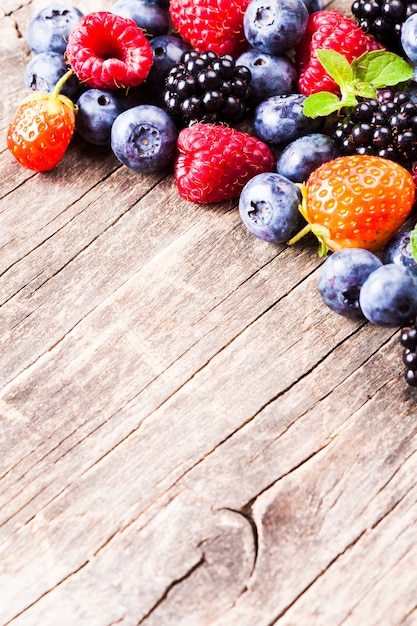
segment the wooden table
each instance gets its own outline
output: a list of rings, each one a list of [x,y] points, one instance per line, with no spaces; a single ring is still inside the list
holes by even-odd
[[[240,221],[235,201],[203,207],[181,201],[170,173],[142,176],[120,165],[108,150],[90,147],[76,138],[61,164],[52,172],[38,175],[17,165],[5,147],[6,128],[23,93],[23,70],[30,56],[24,37],[27,21],[48,2],[3,0],[0,11],[1,159],[0,235],[1,239],[0,552],[0,623],[15,626],[108,626],[112,624],[158,626],[380,626],[417,624],[417,445],[416,392],[404,383],[397,329],[384,329],[338,317],[323,305],[316,286],[321,262],[312,239],[290,248],[263,243],[250,235]],[[85,12],[110,7],[113,2],[80,0],[76,5]]]

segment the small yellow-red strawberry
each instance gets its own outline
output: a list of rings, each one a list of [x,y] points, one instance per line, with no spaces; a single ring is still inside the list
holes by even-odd
[[[75,105],[69,98],[59,93],[61,81],[52,93],[35,92],[23,100],[9,126],[7,136],[7,146],[13,156],[24,166],[32,170],[40,172],[53,169],[62,158],[73,136],[75,125]]]
[[[339,157],[320,166],[312,172],[305,185],[301,185],[303,196],[303,203],[300,209],[308,224],[294,237],[288,243],[294,243],[309,231],[313,232],[320,241],[320,255],[325,255],[329,249],[335,251],[344,248],[364,248],[374,252],[383,247],[401,227],[411,212],[415,197],[415,184],[411,173],[395,162],[378,156],[361,155]]]

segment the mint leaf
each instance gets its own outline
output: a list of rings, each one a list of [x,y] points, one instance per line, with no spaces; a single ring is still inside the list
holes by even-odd
[[[343,90],[343,87],[351,83],[353,79],[353,71],[347,59],[341,54],[332,50],[321,49],[316,51],[317,57],[324,68]]]
[[[411,79],[413,75],[413,68],[402,58],[394,53],[382,50],[367,52],[352,62],[351,67],[353,74],[354,80],[370,84],[376,88],[380,88],[388,86],[392,86]]]
[[[412,231],[410,240],[411,242],[411,252],[413,257],[416,261],[417,263],[417,224]]]
[[[303,103],[303,111],[304,115],[314,118],[321,116],[325,116],[339,110],[341,106],[341,101],[335,94],[328,92],[318,92],[307,97]]]
[[[359,82],[355,83],[354,88],[355,95],[365,98],[375,98],[377,94],[377,90],[371,85],[367,83],[365,83],[359,81]]]
[[[332,93],[322,92],[306,99],[303,106],[304,114],[310,117],[326,116],[343,108],[354,107],[358,102],[358,98],[375,98],[378,89],[391,86],[411,80],[413,76],[413,68],[401,57],[385,50],[378,50],[364,53],[350,64],[343,55],[332,50],[320,49],[315,51],[319,60],[325,70],[336,82],[340,89],[341,97],[340,99]]]

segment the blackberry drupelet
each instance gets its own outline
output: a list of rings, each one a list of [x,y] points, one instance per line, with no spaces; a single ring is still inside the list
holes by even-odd
[[[415,322],[412,325],[402,328],[400,335],[400,343],[403,347],[403,362],[406,368],[404,374],[405,380],[410,386],[417,387],[417,326]]]
[[[187,126],[195,122],[216,123],[222,121],[237,123],[243,120],[246,114],[251,93],[250,83],[251,75],[250,69],[243,65],[236,65],[234,58],[230,55],[218,55],[212,51],[202,53],[192,50],[184,53],[179,62],[168,72],[163,96],[166,109],[179,125]]]
[[[399,54],[404,55],[400,38],[402,23],[411,15],[417,12],[417,0],[354,0],[351,9],[353,15],[357,20],[360,27],[367,33],[373,35],[376,39],[390,50]]]
[[[334,128],[333,137],[338,142],[342,155],[361,154],[368,154],[391,159],[411,171],[413,163],[417,161],[417,104],[412,98],[410,92],[397,92],[390,89],[384,89],[379,91],[375,99],[366,99],[361,102],[346,116],[338,120]]]

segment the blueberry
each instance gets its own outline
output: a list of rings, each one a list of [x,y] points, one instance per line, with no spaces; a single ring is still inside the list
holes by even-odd
[[[278,55],[293,48],[301,39],[305,32],[309,15],[308,10],[303,0],[286,0],[284,4],[281,0],[251,0],[244,14],[243,26],[245,36],[250,45],[262,52],[273,55]]]
[[[255,133],[259,138],[267,143],[285,145],[304,135],[310,134],[319,131],[322,124],[321,118],[311,118],[304,115],[302,104],[307,96],[300,94],[288,94],[284,95],[273,96],[260,103],[255,109],[253,123]]]
[[[111,138],[111,130],[113,123],[117,116],[127,109],[126,99],[123,93],[107,90],[89,89],[82,93],[77,102],[78,109],[76,117],[76,128],[79,134],[88,142],[97,145],[109,145]]]
[[[324,302],[335,312],[348,318],[359,319],[364,318],[359,303],[359,296],[362,286],[371,273],[382,266],[382,262],[370,251],[360,248],[345,248],[330,255],[324,263],[320,272],[318,288]]]
[[[115,155],[123,164],[136,171],[144,173],[153,172],[164,168],[172,163],[175,155],[178,131],[171,117],[162,109],[154,105],[143,104],[131,108],[123,112],[115,119],[111,131],[111,146]]]
[[[251,233],[263,240],[273,243],[284,243],[299,231],[304,224],[304,220],[298,208],[302,198],[300,190],[295,184],[279,174],[271,172],[259,174],[249,180],[243,188],[239,200],[239,212],[242,220]]]
[[[156,5],[162,8],[163,9],[168,10],[169,8],[169,0],[142,0],[145,4]]]
[[[325,134],[317,133],[313,133],[299,138],[290,143],[283,151],[279,157],[276,164],[277,172],[295,182],[301,183],[306,181],[313,170],[322,164],[335,158],[340,156],[340,150],[335,140]]]
[[[384,265],[372,272],[361,288],[359,299],[360,306],[365,317],[373,324],[390,327],[403,326],[414,319],[417,313],[417,280],[408,269],[395,263]]]
[[[250,102],[252,106],[256,106],[268,98],[275,95],[281,95],[293,93],[297,85],[297,73],[293,62],[285,55],[271,55],[261,52],[255,48],[251,48],[239,56],[235,65],[242,65],[248,67],[251,73],[251,78],[250,85],[252,92]]]
[[[384,249],[383,254],[383,259],[384,263],[396,263],[407,267],[411,272],[417,276],[417,261],[413,256],[411,250],[411,230],[397,233],[391,240]]]
[[[417,103],[417,66],[415,66],[413,72],[413,78],[405,89],[406,91],[409,95],[411,101],[415,104]]]
[[[146,87],[156,94],[160,94],[163,90],[165,86],[165,80],[169,72],[180,60],[183,53],[187,51],[191,50],[191,46],[182,39],[173,35],[163,35],[154,37],[150,40],[153,56],[153,62],[150,71],[146,80]]]
[[[42,52],[32,57],[25,68],[24,81],[26,89],[44,92],[52,92],[55,86],[59,80],[68,70],[63,54],[54,52]],[[66,82],[60,91],[63,94],[74,100],[79,90],[79,82],[76,76],[72,75]]]
[[[323,1],[321,0],[303,0],[306,6],[309,13],[310,14],[317,11],[321,11],[323,8]]]
[[[65,52],[69,35],[74,25],[84,15],[81,11],[73,6],[69,5],[51,5],[42,10],[29,22],[27,30],[27,43],[30,49],[36,54],[47,51],[51,51],[63,54]]]
[[[170,24],[168,11],[155,2],[149,2],[145,0],[118,0],[111,6],[110,11],[117,15],[134,20],[138,27],[144,30],[144,34],[149,38],[164,35],[168,32]]]
[[[407,18],[402,25],[401,30],[401,41],[402,47],[404,51],[407,56],[413,63],[417,63],[417,13],[414,13]]]

